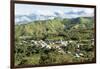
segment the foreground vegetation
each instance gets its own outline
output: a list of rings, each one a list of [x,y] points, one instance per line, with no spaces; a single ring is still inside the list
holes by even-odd
[[[91,17],[78,17],[80,18],[68,19],[55,18],[51,20],[46,20],[34,21],[30,23],[22,24],[16,24],[15,27],[15,65],[32,65],[49,64],[56,64],[61,63],[59,64],[65,63],[69,63],[86,62],[92,62],[94,58],[94,27],[93,18]]]

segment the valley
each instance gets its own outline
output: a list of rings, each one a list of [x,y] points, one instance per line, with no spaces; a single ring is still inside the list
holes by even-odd
[[[72,63],[88,62],[92,62],[93,61],[95,56],[94,53],[94,47],[95,49],[94,42],[94,21],[93,17],[86,17],[68,18],[64,18],[56,17],[52,19],[40,20],[36,20],[31,22],[18,24],[16,22],[15,27],[15,65],[40,65],[49,64]]]

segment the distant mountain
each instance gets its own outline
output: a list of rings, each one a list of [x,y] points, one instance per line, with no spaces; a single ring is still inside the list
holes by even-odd
[[[15,23],[18,24],[22,24],[34,21],[40,20],[44,20],[53,19],[57,17],[64,18],[69,18],[73,19],[71,18],[84,17],[92,17],[90,15],[88,16],[84,11],[74,12],[75,11],[65,12],[66,13],[62,12],[64,13],[57,11],[55,11],[52,16],[52,14],[46,14],[42,13],[36,14],[38,13],[34,13],[27,15],[15,15]],[[75,21],[76,21],[76,20],[75,19]]]
[[[23,23],[30,22],[36,19],[36,16],[32,16],[24,15],[19,15],[15,17],[15,23]]]
[[[50,16],[40,15],[31,14],[29,15],[19,15],[15,16],[15,23],[17,24],[21,24],[34,21],[41,20],[45,20],[52,19],[56,18],[54,16]]]

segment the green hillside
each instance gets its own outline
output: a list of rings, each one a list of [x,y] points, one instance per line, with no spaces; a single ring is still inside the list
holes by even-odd
[[[30,23],[24,24],[16,24],[15,27],[15,65],[32,64],[32,65],[49,64],[66,63],[84,62],[89,62],[93,61],[94,57],[94,45],[92,40],[94,39],[94,19],[91,17],[81,17],[77,18],[70,19],[64,18],[66,19],[55,18],[51,20],[46,20],[34,21]],[[79,47],[78,48],[78,43],[81,46]],[[82,54],[84,55],[79,55]]]
[[[44,39],[42,40],[49,39],[49,38],[54,36],[58,37],[56,36],[60,37],[60,36],[64,39],[65,38],[64,35],[65,37],[68,33],[66,32],[71,31],[76,29],[76,31],[80,30],[81,29],[85,30],[85,29],[89,30],[87,29],[92,29],[94,25],[93,24],[93,19],[86,18],[82,18],[70,19],[62,19],[62,20],[58,18],[59,19],[56,18],[52,20],[37,21],[30,23],[18,25],[15,26],[16,37],[21,36],[32,36],[34,40],[35,38],[36,40],[40,39]]]

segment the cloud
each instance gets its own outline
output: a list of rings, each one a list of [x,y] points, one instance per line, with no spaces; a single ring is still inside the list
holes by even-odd
[[[92,8],[86,8],[74,7],[60,6],[55,6],[41,5],[34,5],[30,4],[32,5],[28,4],[16,4],[15,7],[15,15],[25,15],[34,14],[38,15],[51,16],[58,16],[56,15],[64,17],[70,17],[68,18],[73,17],[86,16],[94,16],[94,9]]]

